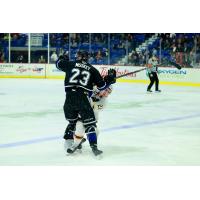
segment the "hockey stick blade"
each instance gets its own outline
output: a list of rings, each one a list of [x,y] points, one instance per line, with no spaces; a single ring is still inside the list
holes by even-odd
[[[179,66],[179,64],[172,61],[169,61],[169,64],[173,65],[175,67],[180,70],[182,68],[180,64]]]
[[[83,138],[82,139],[78,145],[72,149],[68,148],[70,149],[67,149],[67,153],[71,154],[75,152],[86,140],[87,139]]]
[[[162,65],[169,64],[175,67],[180,70],[181,68],[182,70],[182,66],[179,64],[173,61],[166,58],[164,58],[164,61],[159,65]]]

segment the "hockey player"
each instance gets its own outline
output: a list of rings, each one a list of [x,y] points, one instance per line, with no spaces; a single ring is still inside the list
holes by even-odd
[[[89,143],[93,153],[97,156],[103,152],[97,148],[96,120],[95,117],[94,112],[91,106],[89,99],[90,92],[94,91],[93,90],[93,86],[96,85],[98,90],[101,91],[105,90],[108,86],[116,82],[116,71],[112,69],[108,71],[108,74],[105,79],[102,78],[98,70],[88,63],[88,52],[78,52],[76,61],[69,61],[67,55],[60,56],[56,63],[56,67],[61,70],[65,72],[66,76],[64,81],[65,87],[66,97],[64,105],[64,112],[66,120],[68,120],[69,124],[66,129],[64,139],[73,138],[73,130],[79,115],[81,117]],[[73,153],[78,147],[80,143],[74,143],[72,147],[68,149],[68,153]]]
[[[98,123],[99,117],[99,112],[105,108],[107,103],[107,97],[111,94],[112,90],[112,86],[111,86],[106,89],[107,90],[101,91],[96,93],[96,90],[94,90],[94,95],[92,96],[92,100],[91,104],[94,111],[95,117]],[[80,143],[85,134],[85,128],[82,122],[81,118],[77,121],[76,126],[74,132],[74,139],[71,139],[65,140],[64,146],[66,151],[74,142],[76,143]],[[97,128],[96,131],[98,137],[99,132]],[[83,148],[82,147],[81,145],[79,149]]]
[[[161,92],[161,90],[159,90],[159,81],[157,73],[158,62],[158,58],[154,55],[149,59],[147,67],[147,76],[149,77],[150,81],[150,83],[147,88],[147,92],[151,92],[150,93],[152,92],[151,87],[152,87],[155,81],[155,91],[157,92]]]

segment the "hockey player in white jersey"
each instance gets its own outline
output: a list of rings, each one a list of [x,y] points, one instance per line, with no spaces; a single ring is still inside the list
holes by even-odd
[[[95,88],[93,94],[91,98],[91,104],[93,108],[95,116],[97,122],[98,124],[99,116],[99,112],[105,108],[107,103],[107,97],[111,94],[112,90],[112,86],[109,86],[106,90],[98,92]],[[65,140],[64,146],[67,153],[67,149],[68,149],[74,144],[79,144],[82,139],[84,138],[85,134],[85,129],[83,124],[81,120],[81,119],[77,121],[74,134],[74,139],[69,140]],[[98,137],[99,132],[97,128],[96,131]],[[81,146],[80,148],[82,148]]]

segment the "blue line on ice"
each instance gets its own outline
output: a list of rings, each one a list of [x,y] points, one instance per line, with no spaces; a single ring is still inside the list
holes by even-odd
[[[165,123],[170,122],[179,121],[187,119],[197,118],[200,117],[200,112],[199,114],[189,115],[190,116],[177,117],[165,119],[157,120],[148,122],[144,122],[136,124],[131,124],[119,126],[103,129],[102,128],[101,132],[107,132],[119,130],[135,128],[139,127],[143,127],[153,125]],[[10,143],[0,144],[0,148],[7,148],[11,147],[22,146],[31,144],[44,142],[48,141],[57,140],[62,138],[62,136],[58,135],[60,136],[55,136],[39,138],[28,140],[16,142]]]

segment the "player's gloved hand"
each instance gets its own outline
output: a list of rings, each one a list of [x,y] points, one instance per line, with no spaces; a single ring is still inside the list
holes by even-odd
[[[69,61],[69,56],[67,51],[65,54],[64,52],[64,54],[59,56],[59,60],[60,59],[64,60]]]
[[[116,83],[116,70],[114,69],[110,69],[109,68],[108,73],[104,78],[104,80],[108,85]]]
[[[174,66],[178,69],[180,69],[178,70],[182,69],[181,65],[178,64],[178,63],[171,61],[170,60],[170,64]]]

